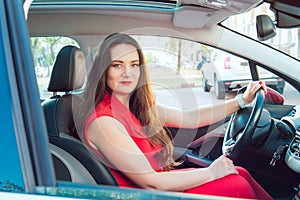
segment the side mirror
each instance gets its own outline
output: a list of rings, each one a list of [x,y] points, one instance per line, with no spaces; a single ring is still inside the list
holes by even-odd
[[[256,22],[257,36],[260,41],[264,41],[269,39],[275,36],[276,34],[276,28],[273,22],[269,16],[267,15],[260,15],[256,17]]]

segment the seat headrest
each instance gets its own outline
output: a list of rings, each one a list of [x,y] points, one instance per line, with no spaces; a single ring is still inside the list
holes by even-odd
[[[58,54],[55,61],[52,71],[50,81],[48,87],[48,92],[69,92],[73,90],[79,89],[84,85],[86,71],[85,56],[82,50],[72,45],[69,45],[62,48]]]

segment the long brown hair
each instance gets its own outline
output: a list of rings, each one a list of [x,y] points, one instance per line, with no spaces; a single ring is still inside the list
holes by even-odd
[[[100,47],[88,76],[83,97],[83,103],[77,114],[79,115],[77,119],[79,124],[78,130],[80,138],[83,140],[85,122],[89,115],[93,112],[95,108],[102,100],[106,92],[112,92],[106,83],[106,79],[108,68],[111,63],[110,49],[115,46],[121,44],[128,44],[134,46],[137,50],[139,56],[140,66],[140,75],[137,87],[130,97],[129,106],[130,110],[141,123],[150,142],[154,144],[161,145],[163,148],[159,157],[160,166],[169,171],[174,162],[172,158],[173,148],[172,141],[158,118],[158,115],[155,104],[155,97],[150,84],[148,72],[146,68],[146,62],[141,48],[137,41],[128,35],[116,33],[117,34],[112,34],[105,38]]]

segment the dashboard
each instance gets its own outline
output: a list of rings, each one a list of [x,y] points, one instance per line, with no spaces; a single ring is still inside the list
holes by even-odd
[[[300,105],[294,107],[290,114],[282,118],[282,121],[287,123],[295,132],[295,133],[294,137],[289,145],[286,153],[285,160],[286,163],[291,169],[300,174]]]

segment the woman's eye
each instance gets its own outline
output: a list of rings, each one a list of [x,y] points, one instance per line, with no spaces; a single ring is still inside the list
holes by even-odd
[[[112,64],[111,66],[115,68],[121,68],[123,66],[120,64]]]
[[[139,67],[141,65],[137,64],[133,64],[132,67],[135,68]]]

